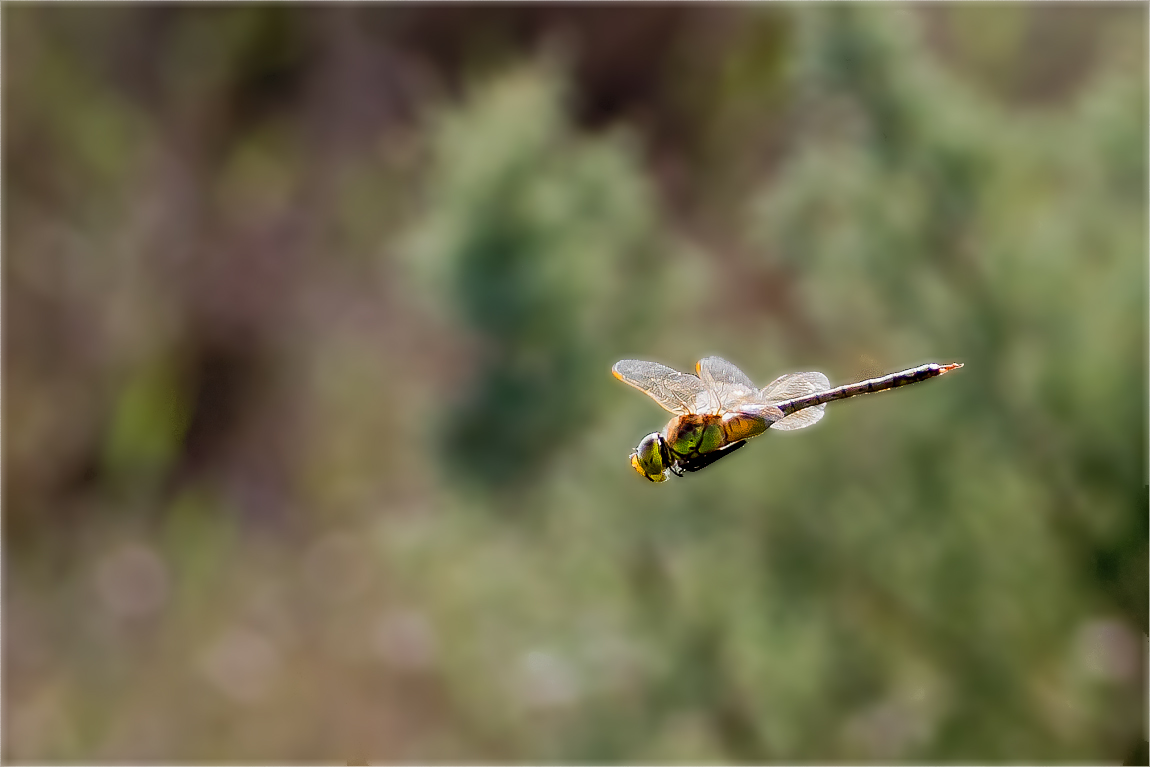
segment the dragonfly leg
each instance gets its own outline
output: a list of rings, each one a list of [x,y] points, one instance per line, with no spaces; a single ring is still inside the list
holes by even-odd
[[[683,476],[682,472],[694,472],[703,469],[746,444],[746,440],[742,440],[715,451],[701,455],[696,458],[682,462],[677,462],[672,468],[673,472],[677,467],[679,471],[675,473],[679,476]]]

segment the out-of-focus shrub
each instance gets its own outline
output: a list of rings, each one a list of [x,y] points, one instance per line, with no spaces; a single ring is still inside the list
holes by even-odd
[[[635,147],[621,134],[592,140],[575,137],[567,123],[560,80],[548,68],[515,72],[474,89],[461,107],[438,113],[432,128],[431,164],[422,193],[425,212],[410,237],[408,255],[415,270],[474,341],[474,358],[460,361],[450,404],[440,425],[449,474],[500,487],[532,475],[586,420],[602,385],[604,361],[654,318],[644,316],[646,303],[658,281],[659,237],[649,188],[640,171]]]
[[[776,489],[780,508],[802,508],[823,518],[812,546],[845,554],[895,602],[912,611],[914,631],[923,631],[928,663],[949,688],[940,707],[922,706],[926,734],[874,745],[876,756],[1004,758],[1021,744],[1031,754],[1095,755],[1085,710],[1069,726],[1048,701],[1079,698],[1089,685],[1065,666],[1082,611],[1122,614],[1129,637],[1145,626],[1145,279],[1146,90],[1144,80],[1102,67],[1065,113],[1008,111],[973,92],[919,52],[909,19],[834,6],[800,13],[802,44],[794,71],[804,130],[787,162],[756,203],[752,220],[762,253],[787,265],[820,343],[842,355],[861,345],[907,361],[959,359],[967,364],[946,396],[935,390],[901,402],[919,415],[870,447],[859,434],[842,449],[872,451],[854,470],[879,472],[899,485],[902,511],[848,502],[850,492]],[[851,643],[875,641],[887,631],[869,624]],[[794,550],[794,540],[769,547],[768,560]],[[916,654],[888,635],[885,653]],[[841,665],[841,649],[826,648],[825,668]],[[871,517],[872,533],[856,539],[864,524],[838,516]],[[848,479],[837,448],[833,460],[846,487],[863,478]],[[906,520],[898,534],[877,519]],[[802,470],[796,488],[819,472]],[[831,626],[810,629],[823,638]]]

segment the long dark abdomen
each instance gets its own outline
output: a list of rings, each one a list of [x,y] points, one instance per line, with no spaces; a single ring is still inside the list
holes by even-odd
[[[816,405],[869,393],[883,391],[923,381],[938,376],[962,366],[958,363],[943,365],[932,363],[880,377],[838,387],[775,404],[786,415]]]

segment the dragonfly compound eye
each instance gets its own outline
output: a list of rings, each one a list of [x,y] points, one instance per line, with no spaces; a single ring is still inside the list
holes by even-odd
[[[644,438],[639,444],[631,456],[631,465],[639,473],[649,480],[655,482],[661,482],[667,479],[666,472],[669,462],[669,457],[664,439],[660,433],[653,433]]]

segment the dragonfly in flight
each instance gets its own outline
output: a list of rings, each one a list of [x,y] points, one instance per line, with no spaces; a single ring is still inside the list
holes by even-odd
[[[618,379],[645,393],[674,415],[663,431],[645,436],[631,454],[631,466],[652,483],[665,481],[671,472],[677,476],[703,469],[767,430],[786,431],[808,427],[822,419],[826,403],[869,393],[883,391],[931,379],[962,367],[962,363],[926,364],[891,374],[833,388],[824,374],[815,372],[785,374],[759,390],[744,373],[728,361],[712,355],[697,362],[694,376],[651,361],[621,360],[614,365],[611,373]]]

